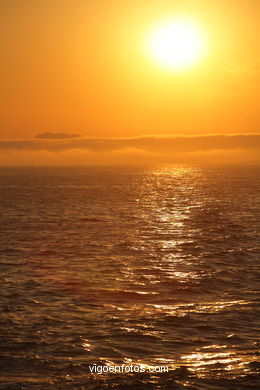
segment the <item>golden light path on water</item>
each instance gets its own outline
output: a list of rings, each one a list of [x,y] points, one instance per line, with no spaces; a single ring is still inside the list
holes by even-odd
[[[216,344],[203,346],[199,346],[195,348],[193,353],[188,353],[181,355],[176,359],[162,358],[154,358],[151,366],[145,361],[129,359],[124,359],[124,363],[130,365],[130,364],[147,368],[159,365],[167,366],[170,370],[174,370],[183,365],[189,368],[190,372],[194,373],[198,377],[208,377],[208,368],[212,371],[216,377],[223,377],[223,370],[230,375],[240,376],[250,372],[249,364],[255,362],[254,349],[252,351],[252,356],[250,359],[250,350],[238,353],[236,349],[240,340],[236,334],[229,334],[226,339],[227,344],[220,345]],[[245,310],[249,302],[241,301],[223,302],[209,302],[208,304],[199,306],[192,304],[188,305],[184,304],[176,305],[148,305],[144,308],[134,307],[135,316],[139,310],[150,316],[163,314],[174,315],[180,318],[185,318],[190,313],[219,313],[235,305],[244,306]],[[146,326],[142,324],[144,330],[141,334],[151,336],[158,335],[159,331],[153,331],[145,330]],[[132,311],[132,308],[122,307],[116,307],[116,310],[123,311]],[[136,328],[123,328],[129,333],[136,332]],[[116,362],[110,361],[108,365],[117,366]],[[194,339],[195,345],[198,340]],[[106,357],[102,360],[106,361]]]
[[[256,355],[257,342],[250,334],[247,321],[254,321],[255,281],[250,282],[252,286],[247,292],[244,277],[245,269],[255,266],[250,261],[250,245],[236,240],[234,234],[242,234],[236,216],[232,216],[235,198],[230,196],[230,182],[214,171],[188,166],[168,167],[140,171],[137,176],[131,173],[121,177],[102,176],[103,181],[107,180],[107,186],[105,190],[93,185],[93,190],[88,183],[85,188],[80,183],[80,191],[84,190],[91,200],[84,194],[78,213],[82,212],[82,219],[69,215],[77,229],[68,234],[74,234],[74,242],[67,248],[64,240],[65,252],[63,261],[41,257],[41,265],[35,260],[30,263],[31,273],[68,302],[67,308],[62,314],[64,322],[77,337],[79,354],[86,353],[85,359],[97,360],[105,365],[131,364],[146,367],[165,365],[171,370],[186,366],[191,374],[201,378],[230,376],[239,377],[251,372],[258,359]],[[86,217],[83,213],[86,201],[94,208],[95,216]],[[97,187],[102,193],[100,204],[91,205],[96,198]],[[51,309],[61,311],[62,303],[56,302]],[[72,257],[78,244],[80,248],[78,256]],[[237,202],[239,208],[244,192]],[[131,188],[127,190],[126,183],[131,183]],[[76,355],[70,359],[77,362]]]

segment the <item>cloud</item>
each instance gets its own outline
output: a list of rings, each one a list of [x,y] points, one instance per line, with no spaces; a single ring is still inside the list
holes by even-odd
[[[81,135],[80,134],[76,134],[60,133],[50,133],[46,132],[48,133],[42,133],[35,136],[35,138],[44,139],[61,139],[74,138],[81,137]]]
[[[205,152],[217,150],[223,151],[232,150],[253,150],[260,149],[260,134],[243,134],[221,135],[180,136],[146,136],[122,138],[89,138],[77,136],[73,138],[66,134],[59,133],[64,136],[57,137],[57,133],[45,133],[42,137],[37,136],[31,139],[0,139],[0,150],[41,151],[58,152],[74,150],[86,150],[92,152],[107,152],[129,150],[134,150],[151,153],[158,153],[164,155],[169,155],[183,153]]]

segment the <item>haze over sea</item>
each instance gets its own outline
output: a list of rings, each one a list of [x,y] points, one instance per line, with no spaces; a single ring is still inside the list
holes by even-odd
[[[143,168],[113,167],[0,168],[0,214],[1,302],[0,389],[252,389],[260,388],[259,371],[259,241],[260,167],[211,167],[163,165]],[[92,374],[88,365],[117,365],[122,363],[146,366],[169,366],[169,373]]]

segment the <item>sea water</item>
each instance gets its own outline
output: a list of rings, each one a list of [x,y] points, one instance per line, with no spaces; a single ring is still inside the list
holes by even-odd
[[[259,251],[260,167],[210,167],[165,165],[140,168],[96,167],[56,167],[0,168],[0,245],[1,297],[0,389],[247,389],[260,388],[259,373]],[[133,366],[136,371],[114,372],[108,367]],[[167,368],[168,372],[149,372],[149,367]]]

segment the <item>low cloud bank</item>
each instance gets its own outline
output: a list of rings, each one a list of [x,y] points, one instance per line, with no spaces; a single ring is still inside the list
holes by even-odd
[[[196,136],[149,136],[122,138],[90,138],[61,133],[57,134],[48,133],[29,139],[0,139],[0,165],[8,166],[13,165],[76,165],[142,165],[158,163],[173,163],[226,164],[260,164],[260,134],[218,135]]]
[[[172,137],[166,136],[147,136],[123,138],[88,138],[77,135],[71,135],[63,133],[59,134],[46,133],[37,136],[31,139],[0,139],[0,150],[18,150],[60,152],[79,149],[94,152],[106,152],[117,151],[127,149],[131,149],[138,150],[150,153],[169,154],[183,153],[204,152],[218,150],[234,150],[238,149],[245,150],[251,150],[260,149],[260,134],[215,135],[189,136],[176,136]]]

